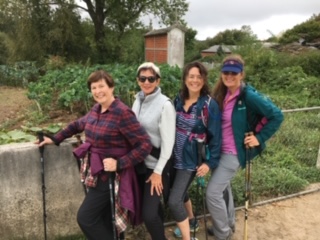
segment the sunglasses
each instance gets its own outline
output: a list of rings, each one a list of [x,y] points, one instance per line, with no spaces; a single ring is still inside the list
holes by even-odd
[[[139,75],[138,80],[143,83],[147,80],[150,82],[148,83],[153,83],[158,79],[154,76],[150,76],[148,77],[144,76],[140,76]]]
[[[222,72],[223,75],[230,75],[235,76],[239,74],[240,73],[232,72]]]

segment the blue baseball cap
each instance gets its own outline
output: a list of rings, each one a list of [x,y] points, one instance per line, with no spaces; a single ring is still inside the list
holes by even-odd
[[[243,71],[243,65],[242,63],[238,61],[233,59],[230,59],[223,62],[223,66],[222,67],[221,72],[232,72],[239,73]]]

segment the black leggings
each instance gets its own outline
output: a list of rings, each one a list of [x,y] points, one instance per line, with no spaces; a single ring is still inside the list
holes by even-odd
[[[187,192],[190,185],[195,176],[196,172],[195,171],[181,170],[177,169],[176,171],[174,180],[173,185],[170,192],[168,204],[174,218],[176,222],[181,222],[187,218],[188,216],[187,212],[185,208],[184,204],[188,199]]]
[[[153,172],[153,169],[147,169],[144,180],[143,199],[142,216],[146,227],[151,236],[152,240],[166,240],[164,226],[164,212],[163,207],[161,203],[161,196],[158,195],[156,191],[153,192],[153,196],[151,196],[150,191],[151,187],[151,183],[145,183],[145,182],[150,176]],[[166,185],[164,182],[165,177],[162,177],[163,186],[166,187]]]

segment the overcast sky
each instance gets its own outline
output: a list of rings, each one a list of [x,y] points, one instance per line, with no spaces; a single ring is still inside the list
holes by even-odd
[[[240,30],[242,25],[249,25],[254,33],[262,40],[272,37],[268,30],[277,35],[285,30],[290,29],[294,26],[307,20],[314,14],[320,14],[320,0],[234,0],[188,0],[189,4],[189,10],[184,18],[188,26],[198,31],[196,38],[199,40],[203,40],[208,37],[212,38],[219,32],[229,29],[236,29]]]

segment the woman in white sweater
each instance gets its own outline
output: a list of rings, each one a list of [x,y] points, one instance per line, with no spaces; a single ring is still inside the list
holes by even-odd
[[[146,169],[142,172],[143,182],[143,203],[142,216],[147,229],[153,240],[166,240],[163,222],[164,218],[163,209],[161,203],[161,197],[164,192],[169,190],[168,181],[168,174],[164,169],[171,156],[175,140],[176,114],[173,104],[168,97],[162,94],[159,86],[160,82],[160,69],[154,64],[150,62],[146,62],[139,66],[137,72],[137,82],[140,87],[141,91],[136,94],[136,98],[133,104],[132,109],[135,113],[138,120],[150,137],[153,146],[153,150],[147,157],[144,162]]]

